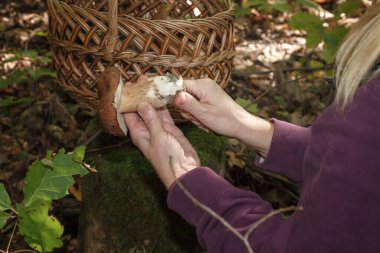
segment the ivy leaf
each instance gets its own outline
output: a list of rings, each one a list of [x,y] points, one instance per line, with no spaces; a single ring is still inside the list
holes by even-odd
[[[324,34],[323,20],[319,17],[318,16],[307,13],[300,13],[293,16],[290,21],[290,26],[294,29],[303,30],[307,32],[307,42],[306,44],[307,48],[314,48],[318,46],[322,39]]]
[[[0,184],[0,211],[5,211],[12,208],[10,199],[8,193],[7,193],[3,184]]]
[[[5,212],[0,212],[0,230],[4,227],[7,221],[10,216],[11,215]]]
[[[348,29],[347,28],[338,26],[334,28],[326,30],[326,32],[324,38],[323,57],[327,63],[331,64],[334,60],[337,52],[340,46],[348,31]]]
[[[48,252],[52,252],[54,248],[63,247],[63,242],[59,239],[62,235],[64,230],[63,227],[57,219],[53,216],[49,216],[48,212],[51,206],[51,202],[47,201],[38,200],[33,202],[30,206],[27,206],[20,204],[17,205],[17,211],[19,215],[20,220],[18,225],[20,234],[23,235],[27,243],[34,249],[38,251],[43,253]]]
[[[53,158],[46,157],[46,160],[52,159],[52,163],[47,164],[40,161],[38,161],[31,165],[25,179],[26,184],[23,190],[25,198],[24,200],[25,206],[28,206],[38,199],[47,201],[59,199],[68,194],[68,188],[74,184],[73,175],[85,175],[89,173],[87,169],[80,163],[74,161],[71,155],[65,154],[64,150],[60,150],[58,154]]]

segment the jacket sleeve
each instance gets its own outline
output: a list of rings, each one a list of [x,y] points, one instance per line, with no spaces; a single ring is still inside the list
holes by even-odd
[[[183,176],[180,180],[186,189],[198,200],[221,216],[243,235],[253,224],[272,211],[271,206],[255,193],[239,189],[233,186],[209,168],[196,168]],[[201,246],[209,253],[246,253],[247,251],[242,241],[220,222],[195,204],[181,189],[175,182],[169,190],[168,199],[168,204],[169,208],[180,214],[186,221],[196,227],[197,235]],[[251,233],[250,242],[255,252],[264,252],[262,247],[266,247],[273,234],[285,222],[280,216],[273,216],[266,221]],[[281,243],[281,240],[276,240],[276,243]]]
[[[311,127],[308,128],[295,125],[275,119],[270,120],[274,125],[274,133],[270,147],[266,158],[264,159],[259,156],[256,160],[256,165],[262,168],[284,175],[297,182],[302,182],[302,170],[305,153],[311,134]]]

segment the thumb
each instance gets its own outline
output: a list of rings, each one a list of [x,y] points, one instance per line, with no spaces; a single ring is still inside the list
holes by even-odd
[[[144,122],[152,138],[156,138],[162,135],[165,131],[161,120],[157,112],[150,104],[146,103],[142,103],[138,105],[137,109],[140,116]]]
[[[190,94],[186,92],[181,92],[176,96],[175,103],[176,104],[178,108],[191,114],[195,116],[201,112],[203,106],[202,105],[199,101]]]

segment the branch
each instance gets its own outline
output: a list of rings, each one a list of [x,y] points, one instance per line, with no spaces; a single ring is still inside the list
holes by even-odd
[[[14,236],[18,221],[18,219],[17,219],[14,225],[10,238],[8,242],[7,248],[6,249],[6,253],[10,252],[9,251],[10,246],[13,239],[13,235]]]
[[[247,105],[242,108],[246,109],[249,108],[251,106],[259,100],[266,95],[271,91],[279,87],[283,86],[300,81],[305,79],[307,78],[296,78],[298,79],[291,80],[280,84],[272,87],[263,92],[263,93],[256,98]]]
[[[203,210],[221,223],[225,227],[229,230],[242,241],[248,253],[254,253],[254,252],[249,242],[249,237],[253,231],[270,218],[281,213],[289,211],[299,210],[303,210],[302,206],[297,208],[298,207],[293,206],[272,211],[254,223],[252,225],[245,234],[244,236],[237,231],[231,224],[218,214],[210,208],[202,203],[192,195],[180,181],[175,176],[175,181],[176,183],[189,199],[193,202],[195,206],[197,206]],[[172,156],[169,157],[170,163],[170,168],[174,176],[175,173],[172,162]]]

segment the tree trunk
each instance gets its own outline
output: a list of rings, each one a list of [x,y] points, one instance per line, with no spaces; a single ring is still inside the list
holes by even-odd
[[[87,157],[87,162],[94,166],[98,172],[84,178],[83,185],[83,206],[80,220],[79,239],[79,252],[90,253],[162,253],[189,252],[195,253],[203,252],[198,245],[196,237],[195,230],[188,225],[176,214],[168,209],[166,205],[167,191],[159,180],[149,163],[132,144],[129,143],[120,147],[109,149],[97,154],[92,154]],[[205,133],[193,127],[185,126],[183,130],[197,151],[203,164],[218,169],[222,168],[225,141],[223,137]],[[101,146],[107,146],[103,142]]]

